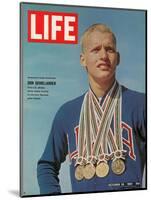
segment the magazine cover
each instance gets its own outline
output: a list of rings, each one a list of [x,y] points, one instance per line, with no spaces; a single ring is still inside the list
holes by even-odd
[[[58,195],[84,193],[138,190],[147,188],[146,171],[147,167],[146,134],[146,77],[146,50],[147,10],[141,10],[78,6],[32,3],[20,3],[20,114],[21,118],[20,125],[20,196]]]

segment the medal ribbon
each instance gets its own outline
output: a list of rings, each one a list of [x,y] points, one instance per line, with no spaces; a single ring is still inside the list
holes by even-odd
[[[90,106],[90,100],[89,93],[87,93],[87,96],[84,108],[84,115],[85,129],[86,145],[86,155],[85,155],[87,163],[89,163],[91,158],[92,150],[92,136],[90,128],[90,108],[89,110]]]
[[[121,87],[120,85],[120,90],[119,95],[116,106],[114,114],[114,131],[115,135],[113,137],[113,133],[111,129],[110,130],[108,134],[108,143],[111,153],[111,158],[115,158],[113,159],[120,158],[125,159],[125,154],[127,152],[123,150],[122,136],[121,121],[121,112],[122,96]]]
[[[101,156],[106,154],[107,156],[107,144],[108,142],[112,153],[113,152],[117,152],[118,150],[116,143],[117,141],[117,143],[121,145],[122,144],[121,135],[119,131],[117,136],[116,137],[116,142],[115,141],[110,127],[114,112],[120,95],[120,87],[116,80],[106,97],[102,107],[99,105],[98,100],[95,96],[91,90],[87,92],[84,98],[81,110],[80,116],[79,127],[78,148],[78,156],[75,165],[80,164],[80,165],[84,165],[89,162],[94,164],[98,159],[99,155]],[[115,128],[119,130],[119,122],[117,122]],[[105,158],[100,156],[99,161],[105,160]],[[92,144],[93,142],[94,140],[93,151],[92,148]],[[117,118],[118,119],[120,119],[119,114]],[[99,127],[97,121],[97,120],[99,120]],[[92,137],[93,135],[93,141],[92,142]],[[116,112],[119,113],[119,110]],[[86,146],[86,149],[83,148]]]
[[[114,152],[114,161],[116,158],[120,158],[125,159],[126,151],[123,150],[122,134],[121,122],[122,110],[121,108],[122,104],[122,89],[120,86],[120,95],[118,99],[114,115],[114,122],[115,126],[114,124],[115,141],[118,149]],[[113,146],[113,143],[111,143],[110,146]]]
[[[78,141],[78,146],[77,148],[78,152],[78,156],[76,160],[75,166],[78,165],[83,165],[85,162],[85,160],[83,156],[84,152],[85,135],[84,118],[84,108],[86,101],[87,95],[87,93],[84,97],[83,103],[81,109],[79,124],[79,128]]]
[[[110,127],[113,116],[114,110],[115,110],[115,106],[117,102],[117,98],[119,93],[119,85],[116,81],[115,83],[110,91],[109,95],[108,93],[108,98],[107,98],[104,111],[103,112],[101,108],[96,99],[96,98],[92,92],[91,93],[91,97],[93,98],[92,103],[94,103],[95,108],[96,112],[98,115],[100,119],[100,124],[99,128],[95,141],[93,149],[93,156],[97,158],[98,158],[99,153],[101,155],[101,159],[100,157],[99,160],[105,160],[102,156],[102,154],[107,153],[107,137]],[[95,119],[94,117],[93,119]],[[92,109],[91,110],[92,112]]]

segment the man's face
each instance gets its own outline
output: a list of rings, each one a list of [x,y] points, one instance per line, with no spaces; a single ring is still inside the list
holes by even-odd
[[[102,33],[98,31],[93,31],[95,32],[90,33],[84,44],[84,51],[81,55],[80,60],[81,58],[81,63],[86,69],[88,73],[89,79],[91,81],[99,81],[101,82],[113,80],[115,77],[116,65],[118,64],[119,60],[119,55],[116,51],[116,47],[112,34],[107,32],[103,33]]]

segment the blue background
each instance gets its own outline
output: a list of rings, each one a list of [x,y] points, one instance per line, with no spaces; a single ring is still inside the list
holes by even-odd
[[[37,181],[36,172],[37,162],[41,155],[46,144],[51,127],[51,124],[55,114],[58,109],[63,103],[80,95],[88,89],[87,75],[84,69],[80,65],[80,44],[75,45],[36,43],[27,43],[27,10],[38,10],[64,12],[71,12],[78,13],[79,23],[79,39],[86,28],[92,24],[97,23],[103,23],[111,27],[117,38],[117,47],[121,57],[120,64],[117,69],[117,80],[129,88],[139,91],[145,92],[145,34],[145,11],[132,10],[99,8],[66,6],[26,4],[24,3],[22,7],[21,17],[22,16],[21,24],[22,36],[21,34],[22,46],[22,56],[23,78],[23,86],[24,90],[23,99],[23,163],[23,175],[22,173],[23,183],[22,188],[26,195],[30,195],[39,194],[39,189]],[[50,87],[49,93],[49,97],[42,98],[41,100],[27,100],[26,96],[27,86],[27,76],[45,76],[56,77],[56,86]],[[67,156],[67,161],[62,164],[61,171],[59,176],[62,190],[62,192],[71,192],[70,178],[69,173],[69,160]]]

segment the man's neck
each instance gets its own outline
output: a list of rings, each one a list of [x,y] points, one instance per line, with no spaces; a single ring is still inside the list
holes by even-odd
[[[92,90],[94,93],[98,98],[103,96],[110,90],[113,85],[115,81],[115,78],[111,79],[113,80],[107,81],[101,81],[97,82],[89,80],[90,82],[90,86]]]

